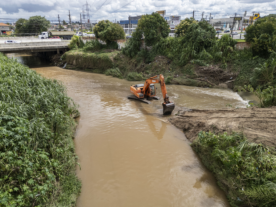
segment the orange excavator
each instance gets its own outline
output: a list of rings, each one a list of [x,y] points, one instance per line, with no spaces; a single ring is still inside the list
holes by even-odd
[[[144,99],[150,100],[148,99],[154,99],[159,100],[158,96],[157,98],[156,95],[156,89],[154,85],[156,83],[160,83],[161,88],[163,96],[164,102],[162,103],[163,109],[163,115],[170,115],[174,109],[175,108],[175,104],[169,101],[169,96],[167,95],[167,91],[164,79],[164,77],[161,73],[158,80],[158,76],[157,75],[146,80],[144,84],[138,84],[130,86],[130,90],[133,95],[128,97],[130,99],[138,100],[148,104],[150,103]]]

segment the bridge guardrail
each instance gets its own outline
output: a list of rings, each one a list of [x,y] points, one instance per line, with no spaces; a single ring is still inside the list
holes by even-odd
[[[13,40],[17,42],[23,43],[28,42],[58,42],[69,41],[71,40],[55,39],[47,39],[31,38],[20,38],[10,39],[4,38],[0,38],[0,44],[5,43],[5,41],[9,40]]]
[[[16,48],[23,47],[40,46],[66,46],[68,45],[70,41],[53,41],[51,42],[28,42],[16,43],[12,43],[6,44],[2,43],[2,45],[0,42],[0,48]]]

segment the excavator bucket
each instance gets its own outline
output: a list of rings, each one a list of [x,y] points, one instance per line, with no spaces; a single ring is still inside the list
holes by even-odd
[[[173,103],[166,103],[168,104],[162,103],[163,109],[163,115],[171,115],[171,114],[175,107],[175,104]]]

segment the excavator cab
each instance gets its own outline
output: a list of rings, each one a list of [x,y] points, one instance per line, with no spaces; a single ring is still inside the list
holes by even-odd
[[[145,81],[145,84],[139,84],[130,86],[130,90],[133,94],[134,95],[127,97],[130,99],[138,100],[142,102],[147,103],[149,104],[150,102],[143,99],[154,99],[159,100],[158,96],[157,98],[156,95],[156,89],[154,84],[156,83],[160,83],[161,89],[163,96],[164,102],[162,103],[163,109],[163,115],[170,115],[174,109],[175,108],[175,104],[174,103],[169,101],[169,97],[167,94],[167,92],[165,83],[164,78],[162,74],[160,74],[158,80],[158,76],[155,76],[150,78]]]

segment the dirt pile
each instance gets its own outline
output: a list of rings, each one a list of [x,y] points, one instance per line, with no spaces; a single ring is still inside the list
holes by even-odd
[[[190,110],[180,111],[178,116],[170,119],[169,120],[172,124],[179,128],[183,130],[186,136],[190,141],[194,141],[200,131],[211,131],[216,133],[229,132],[235,131],[244,133],[248,140],[252,142],[266,144],[264,145],[275,147],[276,145],[276,106],[271,108],[259,108],[237,109],[213,110]]]
[[[209,65],[207,66],[199,66],[195,67],[195,74],[197,75],[197,79],[203,81],[207,81],[214,85],[226,84],[228,88],[233,88],[234,85],[233,84],[238,74],[221,68],[217,65]]]

